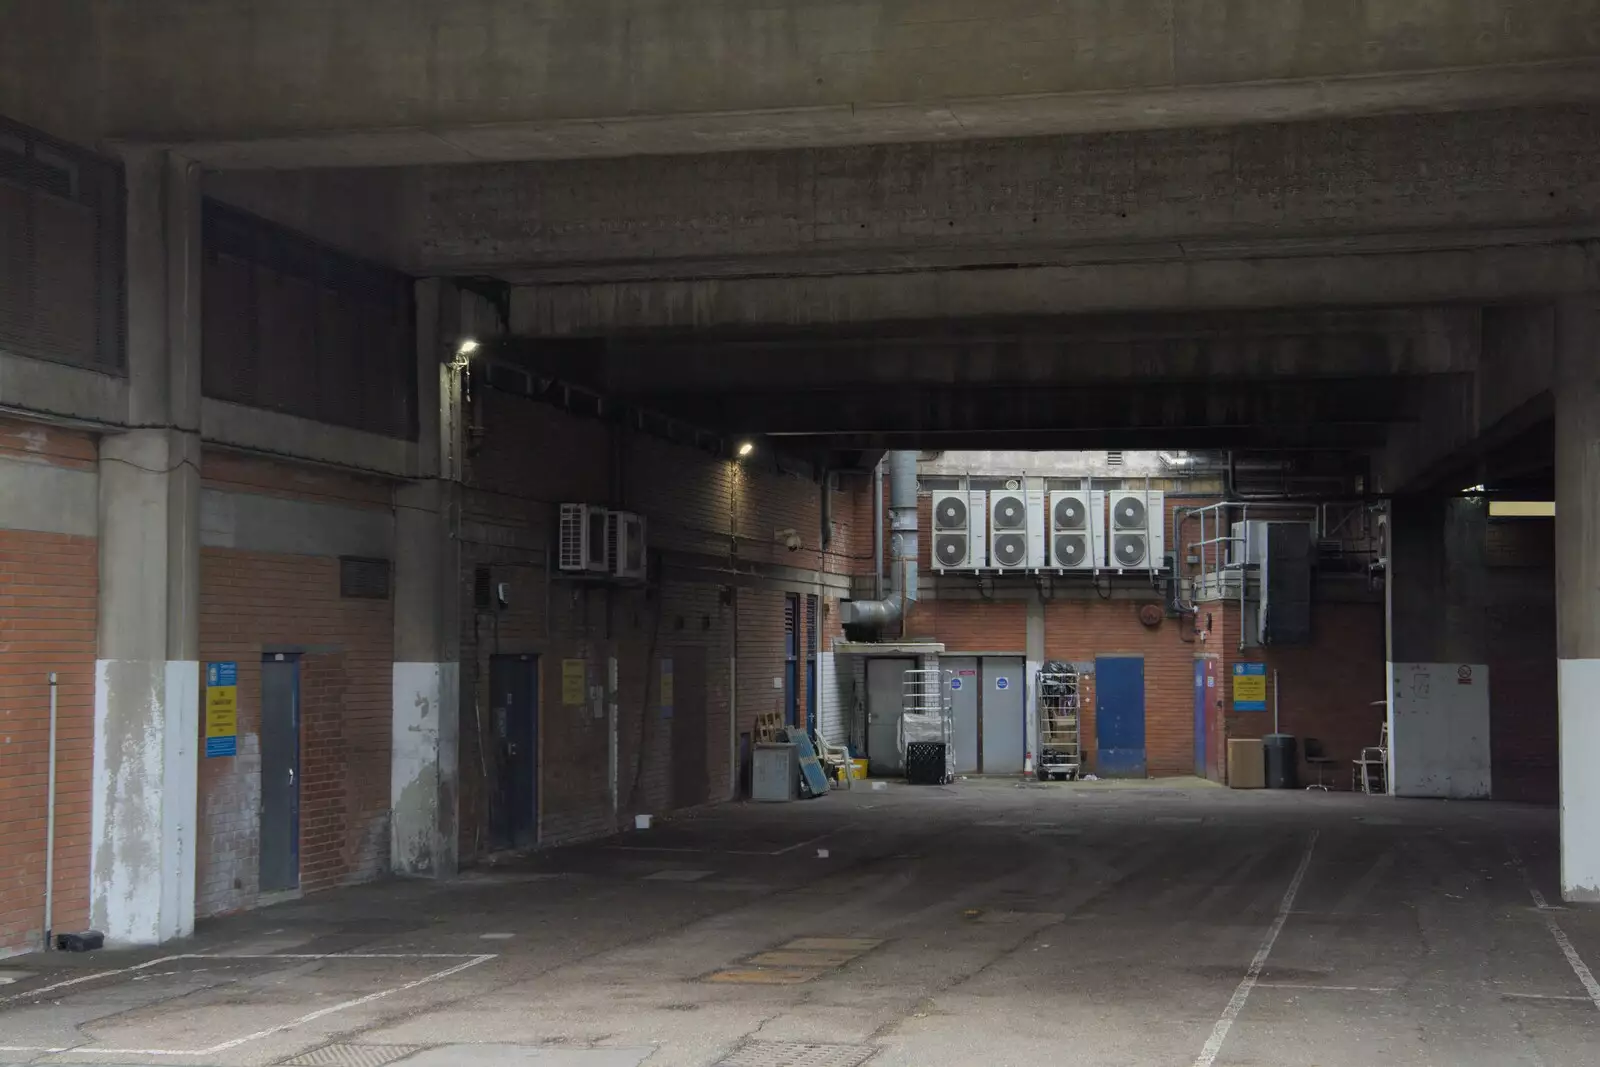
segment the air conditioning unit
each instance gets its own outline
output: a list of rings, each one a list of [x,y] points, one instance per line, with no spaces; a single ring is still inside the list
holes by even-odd
[[[1106,566],[1105,495],[1103,491],[1052,491],[1049,495],[1049,518],[1050,532],[1046,567],[1063,570],[1093,570]]]
[[[1030,547],[1027,492],[1020,489],[991,490],[988,495],[989,542],[990,565],[997,570],[1023,570],[1029,567]]]
[[[1045,522],[1045,495],[1043,491],[1020,488],[990,491],[988,501],[989,523],[989,565],[998,570],[1035,570],[1044,568],[1046,553]],[[1023,485],[1020,479],[1006,483]]]
[[[1110,565],[1121,570],[1149,569],[1163,569],[1165,512],[1163,491],[1155,491],[1124,489],[1110,492],[1111,508],[1109,531]]]
[[[564,503],[560,505],[558,532],[558,570],[569,573],[606,573],[609,569],[607,546],[607,510],[602,506],[578,503]]]
[[[1038,570],[1045,566],[1049,548],[1046,533],[1047,508],[1045,491],[1041,489],[1026,491],[1028,543],[1027,568]]]
[[[623,579],[644,580],[647,571],[646,556],[645,519],[636,513],[620,511],[607,511],[606,518],[607,569],[612,576]]]
[[[933,530],[932,559],[935,570],[980,569],[987,563],[987,524],[985,512],[988,496],[982,491],[962,491],[937,491],[932,498]]]

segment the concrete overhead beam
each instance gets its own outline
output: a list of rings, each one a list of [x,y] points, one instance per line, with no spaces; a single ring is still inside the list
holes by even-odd
[[[847,332],[821,330],[769,337],[523,339],[495,345],[492,355],[540,373],[616,395],[768,389],[778,380],[794,390],[868,388],[879,386],[984,386],[1031,383],[1050,386],[1143,380],[1198,381],[1226,379],[1341,378],[1445,373],[1474,370],[1457,335],[1478,325],[1474,310],[1442,309],[1209,315],[959,323],[931,329],[913,323]]]
[[[688,4],[641,0],[418,0],[400,5],[389,0],[87,0],[9,5],[0,44],[0,111],[88,143],[117,138],[187,145],[186,154],[215,166],[283,167],[541,158],[943,139],[1245,122],[1595,98],[1600,12],[1593,2],[1396,5],[1389,0],[1283,0],[1267,5],[1239,0],[1068,0],[741,0]]]
[[[524,336],[554,336],[662,329],[768,328],[906,321],[947,322],[972,317],[1157,312],[1207,308],[1256,309],[1352,307],[1389,304],[1476,303],[1539,299],[1600,289],[1600,261],[1594,240],[1586,238],[1545,243],[1408,251],[1289,254],[1195,261],[1176,256],[1166,261],[959,271],[915,271],[898,274],[744,279],[695,282],[641,282],[569,287],[517,287],[512,294],[511,331]]]

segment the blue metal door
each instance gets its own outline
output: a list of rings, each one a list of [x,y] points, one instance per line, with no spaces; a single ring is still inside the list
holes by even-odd
[[[1206,741],[1206,710],[1207,698],[1205,661],[1197,659],[1194,664],[1194,765],[1196,777],[1205,777],[1207,766]]]
[[[1142,656],[1110,656],[1096,658],[1096,709],[1097,767],[1099,775],[1107,777],[1146,777],[1144,660]]]

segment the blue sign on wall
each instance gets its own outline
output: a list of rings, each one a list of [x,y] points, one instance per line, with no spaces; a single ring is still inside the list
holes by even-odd
[[[962,683],[960,678],[951,678],[950,687],[953,690],[960,690],[962,687]]]
[[[1009,681],[1007,677],[1002,676],[996,678],[995,684],[996,690],[1006,690],[1009,686]]]
[[[1236,663],[1233,670],[1233,706],[1235,711],[1267,711],[1267,702],[1266,664],[1262,663]]]

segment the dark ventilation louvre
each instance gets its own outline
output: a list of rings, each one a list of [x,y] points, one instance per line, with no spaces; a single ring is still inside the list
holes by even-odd
[[[416,361],[412,280],[405,275],[325,247],[291,231],[209,199],[203,208],[205,312],[203,318],[202,384],[206,396],[396,438],[411,439],[416,433]]]
[[[340,594],[342,598],[384,600],[390,599],[390,562],[385,559],[350,557],[340,557]]]
[[[1123,465],[1123,451],[1107,451],[1107,462],[1108,466],[1117,467]]]
[[[492,606],[493,595],[492,582],[492,572],[490,567],[476,567],[474,573],[474,603],[476,610],[482,612],[489,611]]]
[[[1262,570],[1263,595],[1261,635],[1262,644],[1270,645],[1303,645],[1311,642],[1312,545],[1309,525],[1302,523],[1275,522],[1267,524],[1267,541]]]
[[[119,165],[0,119],[0,348],[30,357],[115,373],[123,370],[123,181]]]

